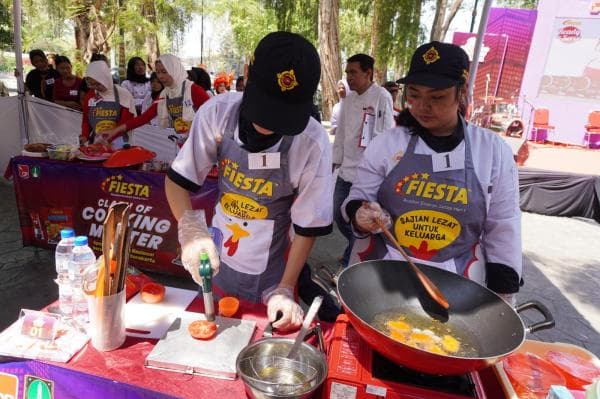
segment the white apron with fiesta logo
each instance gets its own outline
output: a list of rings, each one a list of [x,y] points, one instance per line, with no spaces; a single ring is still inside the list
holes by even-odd
[[[219,198],[212,224],[223,232],[219,273],[214,278],[214,283],[222,293],[246,299],[255,302],[260,302],[263,291],[279,283],[285,268],[285,253],[289,245],[288,231],[291,225],[290,211],[295,193],[289,177],[288,152],[293,140],[292,136],[283,136],[277,152],[267,152],[251,153],[240,147],[234,137],[234,131],[238,123],[239,106],[232,111],[221,143],[218,148],[219,184]]]
[[[183,120],[183,101],[186,81],[184,80],[182,83],[181,95],[179,97],[171,98],[167,98],[166,101],[167,110],[171,120],[171,125],[175,130],[177,138],[177,143],[179,147],[183,146],[188,137],[192,121]]]
[[[485,260],[479,243],[487,213],[485,195],[474,170],[468,136],[466,133],[464,139],[452,152],[428,155],[415,153],[415,148],[419,139],[418,135],[413,135],[402,158],[383,181],[378,192],[377,199],[381,206],[389,212],[393,222],[391,230],[400,244],[416,262],[437,267],[466,276],[482,284],[485,282]],[[381,245],[378,256],[388,259],[403,259],[401,255],[385,237],[385,254],[381,254]],[[465,133],[467,128],[461,118]]]

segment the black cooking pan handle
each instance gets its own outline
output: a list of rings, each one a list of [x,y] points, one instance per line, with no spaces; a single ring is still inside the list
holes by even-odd
[[[325,351],[324,339],[322,331],[322,329],[319,323],[318,323],[308,331],[304,339],[305,342],[309,340],[312,336],[316,336],[318,347],[318,348],[323,354],[327,353]]]
[[[531,333],[541,330],[553,328],[555,325],[555,321],[553,316],[547,307],[543,304],[537,301],[528,301],[515,307],[515,311],[518,313],[528,309],[534,309],[541,313],[544,317],[544,320],[526,327],[526,332]]]

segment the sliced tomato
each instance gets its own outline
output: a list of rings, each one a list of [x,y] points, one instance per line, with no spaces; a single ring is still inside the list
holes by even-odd
[[[215,322],[208,321],[204,320],[198,320],[189,324],[188,331],[193,338],[198,339],[204,340],[208,340],[214,337],[217,331],[217,326]]]
[[[152,303],[152,304],[161,302],[164,298],[165,294],[165,289],[164,285],[158,283],[152,282],[148,282],[142,286],[141,293],[141,297],[144,302],[148,303]]]

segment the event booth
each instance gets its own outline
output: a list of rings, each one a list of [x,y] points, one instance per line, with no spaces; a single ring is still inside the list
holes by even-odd
[[[600,122],[594,112],[600,111],[600,13],[594,6],[598,1],[584,0],[540,0],[538,7],[538,15],[523,78],[519,103],[531,139],[586,146],[590,148],[600,148],[600,126],[594,126]]]
[[[102,162],[87,162],[79,159],[65,161],[21,155],[24,143],[77,144],[81,125],[81,113],[32,96],[0,98],[0,132],[5,144],[0,150],[0,161],[6,177],[12,177],[17,201],[23,244],[52,249],[60,239],[60,230],[65,227],[73,227],[77,234],[89,237],[91,246],[97,254],[101,254],[102,225],[109,207],[114,202],[127,202],[133,205],[131,221],[133,229],[129,264],[143,269],[182,275],[186,273],[181,265],[176,221],[171,213],[164,191],[165,170],[140,170],[139,166],[120,168],[103,167]],[[166,166],[175,158],[177,145],[168,139],[170,131],[146,124],[134,132],[131,144],[141,146],[155,153],[160,166]],[[217,185],[215,177],[209,177],[199,192],[192,195],[192,206],[204,209],[210,221],[217,195]],[[23,118],[19,117],[21,106]]]

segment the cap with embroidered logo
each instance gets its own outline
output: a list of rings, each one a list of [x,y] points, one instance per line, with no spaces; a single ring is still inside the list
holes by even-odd
[[[468,78],[470,62],[468,56],[462,48],[453,44],[434,41],[423,45],[416,49],[412,57],[409,70],[406,76],[396,82],[406,84],[416,84],[438,89],[442,89],[465,83]]]
[[[267,34],[258,44],[248,68],[248,78],[243,97],[243,115],[247,120],[267,129],[283,135],[295,135],[300,133],[307,127],[313,104],[313,97],[319,82],[321,69],[319,56],[314,46],[302,36],[294,33],[280,31]]]

